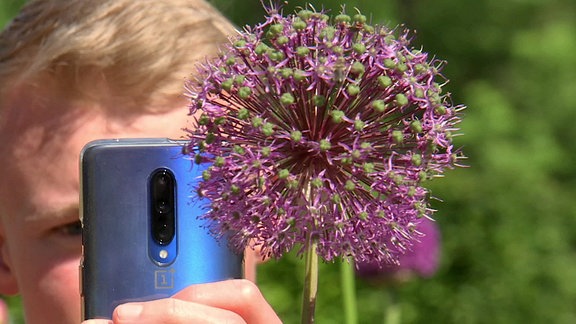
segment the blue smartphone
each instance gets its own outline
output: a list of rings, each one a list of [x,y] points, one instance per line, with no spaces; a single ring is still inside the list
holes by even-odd
[[[83,148],[80,159],[81,207],[83,253],[81,271],[82,319],[111,318],[115,307],[126,302],[143,301],[168,297],[189,285],[243,277],[243,258],[229,249],[225,239],[217,240],[209,234],[205,221],[199,220],[198,216],[205,212],[206,201],[196,196],[195,185],[206,166],[194,164],[188,156],[182,153],[185,142],[166,139],[112,139],[91,142]]]

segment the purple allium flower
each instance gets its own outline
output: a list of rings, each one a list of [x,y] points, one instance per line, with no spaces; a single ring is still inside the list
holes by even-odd
[[[416,226],[416,231],[422,234],[422,237],[415,242],[409,251],[399,257],[399,264],[368,262],[360,263],[356,264],[357,272],[358,276],[368,279],[392,279],[400,277],[404,278],[406,276],[417,275],[421,277],[430,277],[435,274],[438,268],[440,259],[440,232],[435,222],[428,219],[424,219]]]
[[[456,113],[463,106],[452,106],[448,95],[440,93],[444,80],[440,73],[442,62],[417,49],[411,48],[408,32],[367,25],[365,16],[359,13],[351,17],[342,13],[331,19],[323,12],[304,10],[288,16],[269,8],[266,21],[253,28],[248,27],[225,48],[219,57],[200,66],[196,78],[186,84],[191,99],[190,114],[194,116],[196,127],[188,130],[192,146],[199,146],[200,152],[195,158],[198,163],[211,163],[199,185],[198,192],[212,201],[205,216],[215,234],[232,233],[229,241],[240,250],[250,244],[260,245],[268,256],[279,257],[294,247],[301,253],[311,240],[317,244],[317,254],[326,261],[340,256],[350,257],[356,261],[397,262],[399,256],[409,249],[417,233],[415,227],[433,212],[427,205],[428,191],[421,185],[425,180],[442,174],[445,168],[454,166],[459,158],[451,140],[459,119]]]

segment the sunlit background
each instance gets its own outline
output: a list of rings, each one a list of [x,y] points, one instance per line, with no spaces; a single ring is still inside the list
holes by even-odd
[[[434,202],[437,222],[442,233],[442,252],[439,270],[433,278],[411,280],[399,285],[378,286],[359,279],[357,289],[360,323],[382,323],[386,306],[392,298],[400,305],[402,323],[576,323],[576,0],[375,0],[339,1],[310,1],[316,9],[326,8],[335,14],[345,2],[347,12],[354,13],[356,6],[375,23],[394,26],[402,23],[415,31],[414,45],[449,62],[442,74],[451,80],[447,88],[455,102],[468,105],[461,127],[465,136],[456,138],[457,145],[463,147],[469,168],[450,171],[445,178],[435,180],[430,185],[434,196],[443,200]],[[298,323],[303,262],[292,256],[260,266],[258,273],[259,284],[268,299],[286,323]],[[342,323],[342,304],[338,264],[323,264],[321,268],[316,322],[323,323]],[[212,0],[238,26],[261,21],[264,14],[259,0]],[[4,25],[24,2],[17,0],[0,0],[0,24]],[[21,323],[18,298],[8,298],[15,323]],[[305,1],[290,1],[286,11],[304,5]]]

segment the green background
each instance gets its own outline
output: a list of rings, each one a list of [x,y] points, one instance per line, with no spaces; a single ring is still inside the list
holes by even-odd
[[[401,23],[416,31],[414,45],[449,61],[443,74],[451,80],[447,87],[456,102],[468,105],[461,127],[465,136],[456,138],[456,144],[463,147],[469,167],[448,172],[446,177],[430,183],[434,195],[444,202],[434,202],[437,220],[442,232],[443,245],[440,269],[432,279],[417,279],[395,287],[376,286],[361,280],[357,282],[360,323],[382,323],[388,292],[394,290],[402,311],[402,323],[576,323],[576,170],[576,25],[576,0],[358,0],[345,2],[349,13],[357,7],[374,22],[394,26]],[[265,295],[286,323],[298,323],[303,261],[290,255],[281,260],[269,262],[259,268],[259,283]],[[317,318],[318,323],[341,323],[343,319],[338,264],[323,264],[321,268]],[[258,0],[213,0],[214,4],[239,26],[261,21],[264,13]],[[14,0],[3,0],[0,4],[0,24],[12,15],[21,2]],[[338,12],[343,1],[310,1],[318,9],[324,6]],[[15,320],[19,323],[18,300],[10,299]],[[304,1],[290,1],[289,8],[302,5]]]

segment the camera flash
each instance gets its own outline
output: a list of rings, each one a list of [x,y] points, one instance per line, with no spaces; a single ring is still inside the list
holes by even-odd
[[[166,259],[168,256],[168,251],[163,249],[159,251],[159,257],[162,259]]]

